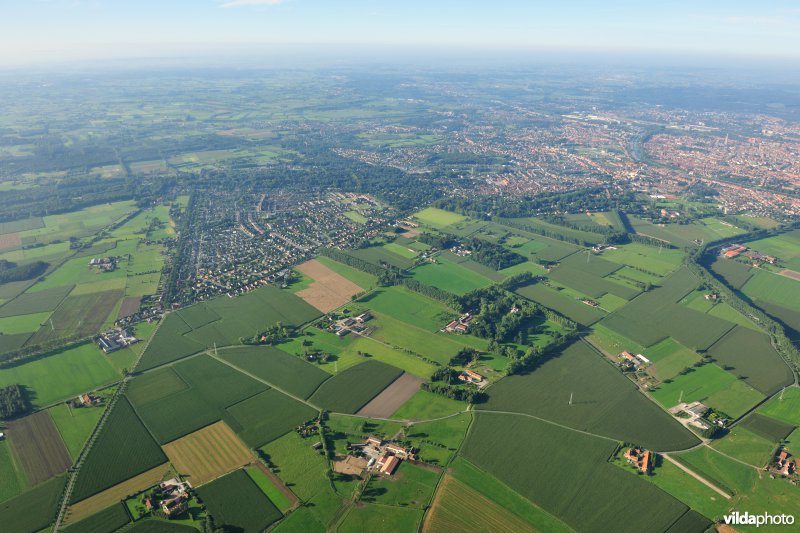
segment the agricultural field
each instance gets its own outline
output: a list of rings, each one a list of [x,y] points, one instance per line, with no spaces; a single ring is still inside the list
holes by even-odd
[[[66,403],[54,406],[48,410],[63,440],[72,459],[75,460],[101,417],[105,406],[92,407],[72,408]]]
[[[376,418],[387,418],[397,411],[402,405],[419,391],[420,387],[424,380],[407,373],[403,374],[359,410],[357,414],[361,416]]]
[[[423,514],[422,510],[400,507],[369,504],[357,504],[351,507],[344,519],[337,529],[338,533],[360,533],[367,531],[383,530],[388,531],[417,531],[421,522]]]
[[[371,247],[349,250],[346,253],[351,256],[373,264],[378,266],[384,263],[388,264],[396,268],[403,270],[410,268],[414,265],[414,260],[397,253],[383,246],[369,246]]]
[[[346,413],[355,413],[398,378],[402,374],[402,370],[377,361],[367,361],[353,367],[346,369],[324,383],[311,397],[309,401],[313,404],[318,405],[327,410]]]
[[[683,346],[672,338],[668,338],[644,350],[636,353],[643,353],[653,364],[652,369],[656,378],[662,381],[673,378],[686,369],[691,367],[700,361],[700,356],[695,352]]]
[[[218,351],[219,357],[238,368],[269,383],[273,386],[304,399],[309,398],[323,382],[328,379],[330,375],[312,364],[307,363],[297,356],[291,355],[279,349],[271,347],[242,346]]]
[[[300,424],[317,417],[318,411],[274,389],[270,389],[233,405],[227,408],[227,413],[241,429],[237,428],[237,432],[244,441],[251,447],[255,448],[263,445],[291,431]]]
[[[68,533],[105,533],[118,530],[128,524],[131,520],[127,510],[123,503],[118,503],[98,513],[77,522],[63,529]]]
[[[347,279],[316,260],[311,260],[294,267],[304,275],[310,277],[312,282],[308,287],[296,292],[295,294],[314,307],[324,313],[328,313],[349,302],[353,296],[363,291],[362,287]]]
[[[40,313],[51,312],[57,308],[62,301],[73,289],[75,285],[68,285],[38,292],[27,292],[5,303],[0,309],[0,317],[10,317]]]
[[[123,297],[122,291],[106,291],[76,296],[69,295],[51,315],[47,323],[40,328],[29,340],[27,344],[36,345],[61,338],[73,336],[83,338],[92,335],[101,331],[115,308],[121,301]]]
[[[252,480],[279,510],[284,513],[294,506],[297,500],[295,496],[278,480],[273,480],[276,476],[260,464],[256,464],[258,465],[246,467],[245,471]]]
[[[184,476],[194,486],[199,486],[252,462],[254,458],[252,453],[224,422],[220,421],[181,438],[164,445],[163,449],[178,472]]]
[[[451,461],[461,445],[470,426],[471,416],[465,413],[430,422],[416,423],[406,431],[406,437],[419,451],[418,455],[421,460],[434,465],[445,466]]]
[[[426,420],[448,416],[464,411],[467,407],[466,403],[448,398],[441,395],[429,392],[423,390],[419,390],[391,415],[392,418],[400,420]]]
[[[71,501],[74,503],[164,463],[167,459],[138,417],[128,401],[124,398],[119,398],[82,467],[75,483]]]
[[[742,286],[741,291],[755,301],[763,301],[788,308],[793,311],[800,311],[800,282],[762,269],[755,269],[751,278]]]
[[[742,422],[741,426],[767,439],[772,443],[776,443],[784,440],[795,430],[796,426],[768,416],[756,412],[750,415]]]
[[[541,283],[535,283],[515,290],[517,294],[551,309],[580,324],[586,326],[593,324],[601,319],[605,316],[604,312],[583,303],[575,298],[562,294],[558,291]]]
[[[378,280],[372,275],[336,261],[325,256],[319,256],[315,259],[323,265],[359,286],[364,290],[368,290],[376,286]]]
[[[466,217],[455,213],[435,208],[427,208],[414,214],[414,218],[423,224],[430,226],[437,229],[442,229],[450,225],[466,220]]]
[[[479,406],[480,410],[526,413],[560,424],[619,440],[636,443],[660,451],[687,448],[697,443],[697,439],[670,416],[642,395],[634,384],[584,343],[579,341],[566,348],[560,355],[547,361],[530,374],[508,376],[488,389],[489,401]]]
[[[391,477],[373,476],[362,493],[361,501],[383,505],[422,509],[426,508],[430,501],[436,488],[441,472],[414,465],[408,462],[402,462],[395,472]]]
[[[402,287],[396,286],[387,288],[381,288],[360,299],[360,303],[376,311],[412,325],[433,332],[437,331],[456,316],[456,313],[448,308],[442,303],[419,294]]]
[[[446,259],[441,254],[435,257],[436,263],[427,262],[411,270],[410,273],[414,279],[426,284],[458,295],[462,295],[476,289],[485,287],[491,284],[491,280],[478,273],[459,264]]]
[[[742,288],[750,279],[753,275],[750,265],[737,261],[719,256],[718,255],[708,268],[723,279],[730,286],[738,290]]]
[[[339,353],[332,366],[330,362],[320,367],[334,374],[343,370],[362,363],[367,358],[385,363],[422,378],[427,378],[435,371],[435,366],[421,357],[408,352],[404,347],[394,347],[394,344],[389,344],[367,337],[361,337],[356,339]],[[425,355],[431,354],[441,359],[444,354],[435,352],[423,344]],[[419,349],[420,345],[412,345]]]
[[[58,508],[59,498],[61,497],[66,480],[66,476],[58,476],[10,500],[0,503],[0,522],[5,530],[14,532],[30,531],[34,532],[46,529],[55,518]]]
[[[3,502],[16,496],[26,488],[26,481],[24,473],[13,457],[10,443],[6,439],[0,442],[0,477],[3,481],[0,485],[0,502]]]
[[[260,532],[276,521],[281,519],[282,515],[251,478],[242,470],[238,470],[233,473],[198,488],[197,491],[207,508],[208,513],[213,516],[217,524],[235,529],[244,533],[255,533]]]
[[[794,229],[793,231],[759,240],[748,242],[747,246],[760,253],[777,257],[781,265],[789,269],[800,271],[800,231]]]
[[[534,233],[543,232],[549,234],[559,235],[572,240],[576,239],[585,243],[598,244],[605,241],[605,237],[597,233],[573,229],[568,227],[547,222],[537,218],[527,217],[529,218],[507,219],[497,219],[498,223],[502,224],[506,221],[511,224],[523,226],[529,231]]]
[[[616,442],[583,434],[525,417],[503,414],[478,413],[461,453],[468,461],[491,474],[576,530],[593,531],[618,530],[623,523],[628,531],[665,531],[688,510],[687,506],[652,485],[638,479],[609,463],[608,459],[618,446]],[[649,512],[641,513],[639,506],[630,506],[629,501],[630,494],[636,494],[637,499]],[[593,513],[586,513],[585,509],[593,509]]]
[[[34,486],[67,470],[73,462],[52,419],[47,411],[41,411],[34,414],[9,422],[6,431],[14,455],[18,464],[23,470],[29,486]]]
[[[4,366],[0,371],[0,387],[12,384],[20,384],[25,386],[34,407],[44,407],[59,401],[72,398],[80,394],[118,381],[121,377],[104,354],[92,343],[86,343],[75,347],[57,351],[53,354],[32,359],[21,363]]]
[[[778,396],[773,398],[765,404],[759,407],[758,412],[762,414],[783,422],[789,424],[800,427],[800,388],[796,387],[788,387]]]
[[[564,265],[550,272],[550,279],[578,291],[583,294],[592,298],[598,298],[606,294],[612,294],[626,300],[630,300],[640,293],[640,290],[618,283],[578,268]]]
[[[730,457],[759,468],[765,466],[769,461],[777,447],[776,442],[770,440],[749,430],[743,423],[731,429],[723,438],[714,441],[712,447]]]

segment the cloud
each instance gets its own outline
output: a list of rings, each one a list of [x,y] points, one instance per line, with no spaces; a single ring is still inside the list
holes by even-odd
[[[226,8],[236,7],[253,6],[275,5],[283,3],[286,0],[231,0],[221,5],[221,7]]]

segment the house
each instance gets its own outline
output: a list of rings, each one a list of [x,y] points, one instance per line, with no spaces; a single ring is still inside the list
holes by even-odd
[[[381,465],[380,472],[391,476],[399,465],[400,461],[397,457],[392,455],[385,455],[377,462]]]
[[[390,452],[394,455],[402,459],[409,457],[411,454],[411,450],[401,446],[394,444],[389,443],[385,447],[386,451]]]
[[[624,351],[619,354],[619,356],[628,361],[634,365],[635,367],[639,367],[641,363],[640,362],[634,355],[627,351]]]
[[[692,402],[685,407],[685,410],[691,414],[697,417],[701,417],[708,412],[709,408],[703,404],[699,402]]]
[[[383,440],[379,438],[374,436],[371,436],[367,438],[366,443],[371,446],[378,447],[382,446],[383,442]]]
[[[797,462],[794,460],[790,460],[791,455],[785,448],[781,448],[775,460],[776,465],[778,468],[781,475],[789,476],[797,472]]]
[[[631,447],[624,454],[625,459],[630,463],[634,465],[643,473],[648,474],[651,472],[653,465],[653,453],[648,450],[635,447]]]

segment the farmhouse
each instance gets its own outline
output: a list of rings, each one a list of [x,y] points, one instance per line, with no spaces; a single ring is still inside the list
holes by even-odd
[[[114,270],[116,266],[116,259],[112,257],[106,257],[102,258],[92,258],[88,263],[89,268],[97,268],[98,270],[105,271],[109,272]]]
[[[631,447],[624,454],[625,459],[630,463],[636,466],[642,473],[649,474],[653,467],[654,452],[636,447]]]
[[[641,363],[639,359],[631,353],[627,351],[624,351],[619,354],[620,356],[621,357],[629,362],[634,366],[638,368],[639,367]]]
[[[467,333],[469,328],[468,324],[473,318],[470,313],[466,313],[457,319],[450,322],[441,330],[446,332],[462,334]]]
[[[483,376],[469,369],[466,369],[459,374],[458,379],[465,382],[474,383],[480,383],[484,380]]]
[[[377,463],[380,469],[380,472],[391,476],[399,465],[400,460],[396,456],[390,455],[385,455],[377,461]]]
[[[111,353],[139,342],[137,338],[128,330],[123,328],[119,328],[105,332],[95,339],[99,348],[106,354]]]
[[[355,318],[356,322],[360,323],[364,323],[372,319],[373,318],[371,314],[368,312],[366,312],[359,315]]]
[[[778,473],[784,476],[790,476],[798,472],[797,460],[791,459],[791,454],[784,448],[780,448],[775,457],[775,466]]]

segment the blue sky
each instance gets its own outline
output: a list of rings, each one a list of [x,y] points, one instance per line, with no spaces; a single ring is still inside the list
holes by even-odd
[[[209,50],[261,48],[282,44],[339,45],[440,48],[555,50],[573,52],[643,53],[656,52],[677,55],[721,55],[790,58],[800,58],[800,2],[780,0],[672,0],[595,0],[149,0],[0,0],[0,65],[93,58],[177,56]]]

